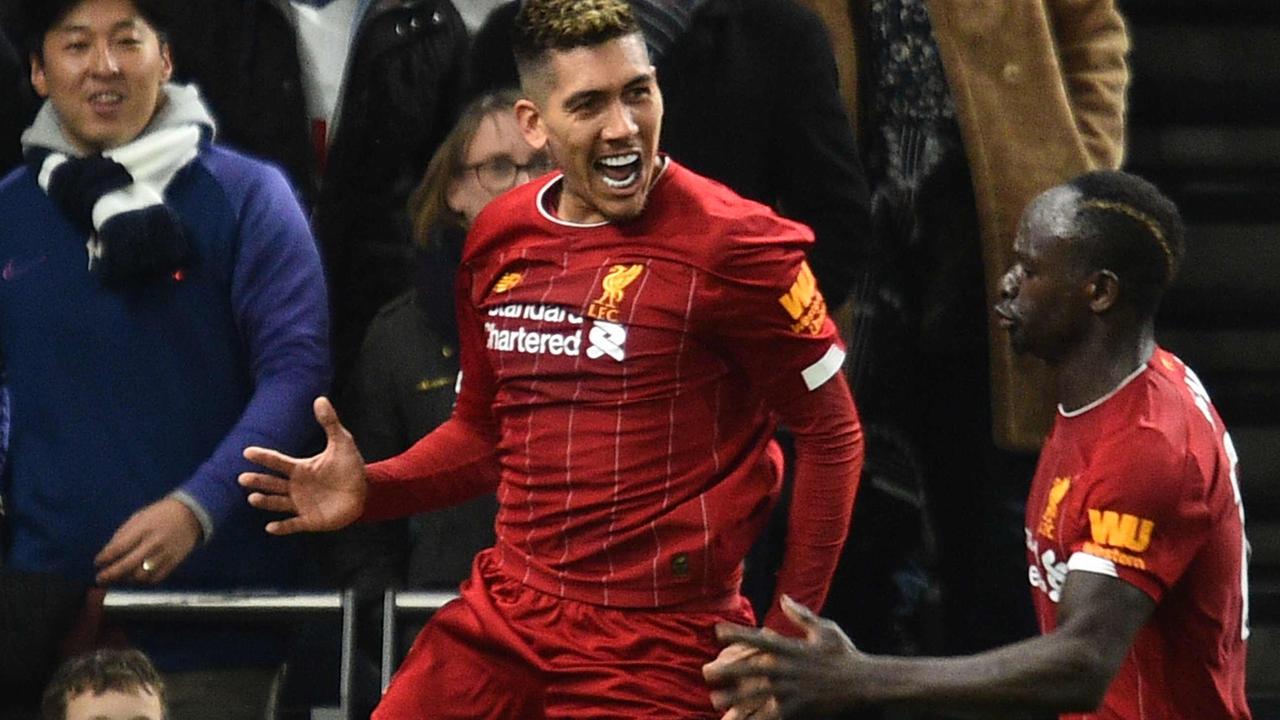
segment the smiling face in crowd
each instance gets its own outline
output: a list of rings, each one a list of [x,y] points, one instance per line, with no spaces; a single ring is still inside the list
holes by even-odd
[[[45,34],[40,52],[32,55],[32,82],[38,93],[50,100],[56,110],[66,138],[84,152],[97,152],[126,144],[141,134],[162,102],[161,86],[171,77],[173,68],[168,46],[129,0],[85,0],[74,7]]]

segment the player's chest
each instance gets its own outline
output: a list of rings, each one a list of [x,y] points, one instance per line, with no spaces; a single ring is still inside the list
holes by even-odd
[[[1080,531],[1078,524],[1081,518],[1078,505],[1085,490],[1086,479],[1082,477],[1084,465],[1081,456],[1072,448],[1056,448],[1046,445],[1028,496],[1026,515],[1025,536],[1028,561],[1028,580],[1035,593],[1037,604],[1046,599],[1055,604],[1060,600],[1061,590],[1067,575],[1071,539],[1076,537]]]
[[[699,340],[699,276],[696,270],[681,263],[624,253],[575,254],[545,250],[494,261],[477,268],[471,299],[479,314],[485,351],[500,379],[553,375],[558,371],[582,376],[623,377],[642,383],[647,375],[661,376],[676,373],[694,361],[704,362],[711,349]]]

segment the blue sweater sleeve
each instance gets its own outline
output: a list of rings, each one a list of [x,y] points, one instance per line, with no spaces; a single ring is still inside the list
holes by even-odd
[[[243,413],[212,454],[181,487],[176,495],[201,516],[207,543],[212,530],[234,513],[248,511],[243,492],[236,481],[239,473],[253,467],[241,456],[245,446],[259,445],[297,456],[319,432],[312,414],[313,398],[327,391],[331,378],[327,297],[320,257],[308,224],[284,176],[274,168],[250,162],[246,171],[232,174],[223,183],[229,199],[238,210],[238,247],[231,278],[232,307],[246,352],[252,392]]]

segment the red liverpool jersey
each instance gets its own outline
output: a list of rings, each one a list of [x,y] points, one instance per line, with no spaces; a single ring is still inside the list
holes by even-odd
[[[1149,362],[1108,396],[1075,412],[1060,412],[1042,453],[1027,505],[1029,575],[1040,625],[1046,633],[1056,626],[1056,605],[1067,574],[1078,571],[1103,573],[1133,584],[1157,602],[1151,618],[1141,629],[1097,713],[1067,718],[1207,720],[1250,718],[1244,691],[1247,625],[1247,587],[1244,519],[1231,440],[1196,375],[1173,355],[1158,347]]]
[[[459,274],[462,381],[456,414],[496,426],[500,467],[497,555],[505,573],[539,590],[580,601],[617,606],[648,607],[728,601],[736,592],[742,559],[758,533],[778,492],[781,464],[769,409],[817,388],[839,372],[844,353],[804,257],[811,232],[668,160],[641,216],[625,223],[574,224],[558,220],[548,209],[561,181],[559,176],[519,188],[495,200],[482,212],[469,237]]]

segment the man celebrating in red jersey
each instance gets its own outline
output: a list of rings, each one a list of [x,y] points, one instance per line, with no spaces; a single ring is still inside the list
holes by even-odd
[[[657,152],[663,105],[642,38],[624,0],[527,0],[513,33],[525,98],[515,108],[530,144],[548,147],[562,170],[493,200],[473,225],[458,275],[462,384],[453,418],[401,456],[366,466],[325,399],[317,400],[316,414],[331,440],[323,454],[302,460],[251,447],[245,455],[284,476],[245,474],[252,505],[295,515],[267,526],[274,533],[333,529],[359,518],[378,519],[442,507],[497,488],[500,505],[495,546],[479,555],[459,600],[443,608],[425,628],[375,713],[378,718],[715,718],[700,669],[719,650],[712,629],[717,622],[752,623],[751,609],[739,592],[742,560],[765,520],[779,489],[782,457],[772,439],[776,416],[796,437],[796,464],[788,550],[778,577],[779,591],[821,605],[847,531],[863,452],[858,418],[840,371],[844,353],[804,257],[811,231],[690,171]],[[765,625],[786,626],[776,602]]]
[[[805,709],[835,711],[871,703],[927,705],[1001,717],[1020,711],[1059,711],[1064,718],[1204,720],[1249,719],[1244,688],[1247,623],[1246,540],[1232,442],[1198,378],[1177,357],[1155,345],[1154,314],[1183,254],[1183,225],[1175,206],[1146,181],[1120,172],[1094,172],[1045,192],[1029,206],[1014,246],[1015,263],[1004,276],[996,312],[1016,351],[1033,353],[1057,367],[1059,412],[1040,459],[1027,506],[1026,531],[1030,581],[1043,636],[973,656],[953,658],[893,658],[862,655],[835,625],[784,599],[786,612],[807,634],[805,641],[768,636],[748,628],[721,626],[721,639],[749,644],[768,653],[712,663],[705,670],[709,682],[730,684],[713,697],[729,718],[745,716],[735,706],[769,692],[779,700],[774,717]]]

